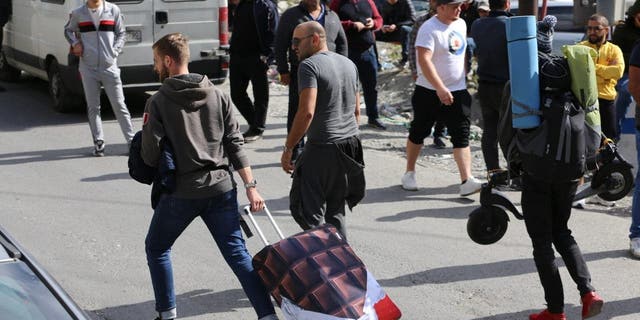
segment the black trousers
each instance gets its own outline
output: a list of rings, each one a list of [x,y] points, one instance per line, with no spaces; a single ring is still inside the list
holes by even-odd
[[[618,136],[617,130],[616,115],[616,111],[615,100],[598,99],[599,105],[599,110],[601,122],[602,129],[602,133],[608,138],[613,139]]]
[[[501,111],[501,101],[504,89],[505,83],[496,83],[480,81],[478,88],[478,96],[481,108],[483,123],[483,131],[481,141],[481,147],[486,167],[488,171],[500,168],[499,162],[498,139],[498,128]]]
[[[555,262],[554,247],[561,256],[569,273],[576,284],[581,296],[595,290],[591,283],[591,278],[588,268],[580,250],[567,225],[571,212],[571,206],[577,187],[578,182],[574,181],[559,183],[549,183],[524,174],[523,176],[522,207],[527,231],[532,241],[534,261],[544,290],[545,298],[549,311],[553,313],[564,313],[564,302],[563,287],[558,268]]]
[[[230,57],[230,88],[232,101],[252,129],[260,131],[264,131],[267,116],[269,93],[268,81],[266,72],[268,67],[265,63],[261,61],[258,54],[246,56],[239,56],[233,53]],[[253,103],[246,92],[250,81],[252,85],[254,101]]]

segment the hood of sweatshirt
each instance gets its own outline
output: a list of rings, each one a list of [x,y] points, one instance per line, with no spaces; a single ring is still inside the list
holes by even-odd
[[[214,86],[205,75],[195,74],[191,73],[187,74],[166,78],[159,90],[161,93],[178,105],[188,110],[197,110],[206,104],[208,97],[211,93]]]

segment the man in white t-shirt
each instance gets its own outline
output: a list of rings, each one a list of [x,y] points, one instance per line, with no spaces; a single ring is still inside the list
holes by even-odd
[[[418,64],[418,76],[412,100],[414,115],[410,130],[406,149],[407,161],[406,172],[401,180],[403,189],[414,191],[418,189],[415,174],[415,165],[425,139],[436,120],[440,120],[445,123],[451,136],[454,157],[461,177],[460,196],[468,196],[481,190],[481,181],[471,175],[471,157],[469,145],[470,114],[471,98],[466,88],[465,56],[466,48],[466,23],[460,18],[461,6],[464,0],[436,0],[436,15],[429,19],[420,27],[415,44],[416,56]]]

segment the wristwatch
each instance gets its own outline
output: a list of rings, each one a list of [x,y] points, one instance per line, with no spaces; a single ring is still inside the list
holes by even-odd
[[[245,189],[254,188],[256,187],[257,183],[256,179],[253,179],[253,180],[249,182],[244,184]]]
[[[283,147],[283,152],[285,153],[292,152],[293,148],[288,147],[286,144]]]

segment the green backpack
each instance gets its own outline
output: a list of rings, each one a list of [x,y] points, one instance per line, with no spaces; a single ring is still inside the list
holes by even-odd
[[[595,60],[597,56],[597,52],[592,48],[582,45],[563,45],[562,51],[569,65],[571,80],[571,89],[578,102],[585,109],[585,119],[586,151],[587,157],[594,155],[600,146],[601,140],[601,125],[598,100],[598,91],[595,70]]]

